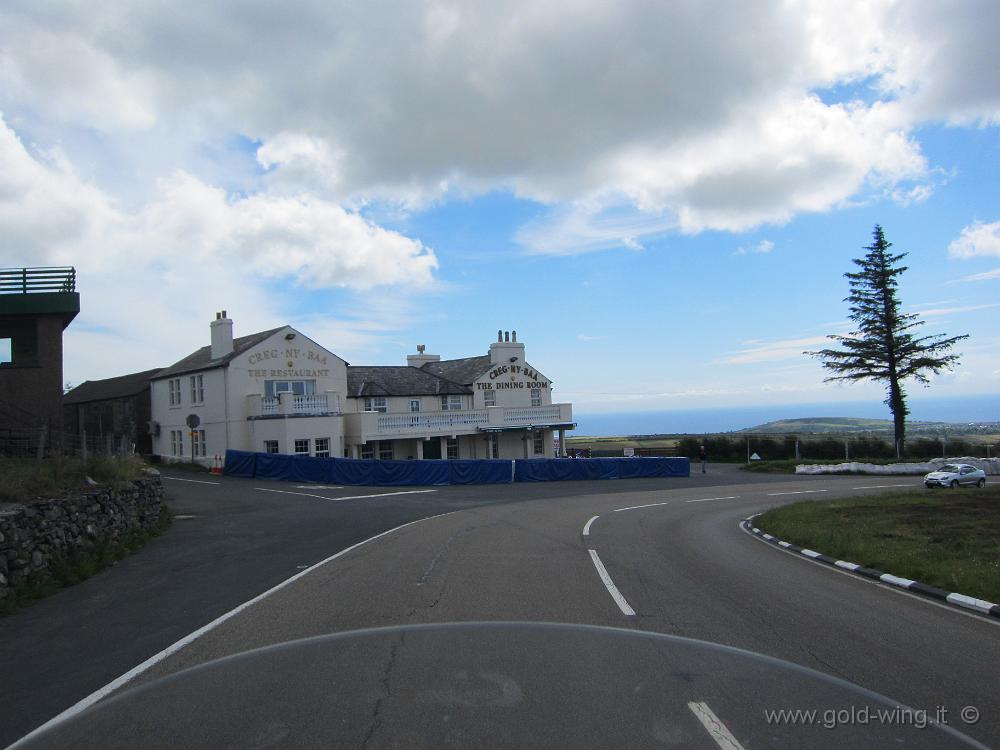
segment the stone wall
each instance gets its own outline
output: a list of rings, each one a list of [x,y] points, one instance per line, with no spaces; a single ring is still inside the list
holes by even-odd
[[[0,510],[0,601],[7,600],[16,586],[44,583],[51,579],[53,565],[61,560],[69,560],[102,544],[120,541],[134,533],[154,528],[160,519],[163,508],[163,488],[159,475],[150,475],[134,482],[122,483],[119,487],[100,486],[68,497]]]

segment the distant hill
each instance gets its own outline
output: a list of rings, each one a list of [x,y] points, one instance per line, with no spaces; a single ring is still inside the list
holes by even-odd
[[[779,420],[736,431],[740,433],[804,434],[849,433],[872,433],[877,435],[892,434],[893,424],[890,420],[840,417],[814,417],[795,419]],[[975,424],[919,421],[907,421],[907,434],[911,436],[931,434],[982,434],[996,431],[997,423],[979,423]]]

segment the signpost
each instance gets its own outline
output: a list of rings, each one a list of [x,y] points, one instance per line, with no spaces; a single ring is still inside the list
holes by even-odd
[[[195,430],[200,424],[200,419],[198,415],[192,413],[187,416],[186,421],[187,426],[190,428],[191,448],[191,462],[195,463]]]

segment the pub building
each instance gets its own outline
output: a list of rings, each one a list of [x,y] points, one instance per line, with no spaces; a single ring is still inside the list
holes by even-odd
[[[193,460],[207,464],[228,449],[307,456],[370,459],[538,458],[555,456],[555,434],[562,452],[567,429],[575,428],[570,403],[552,403],[552,382],[525,360],[523,343],[517,341],[516,331],[499,331],[487,354],[448,361],[427,353],[422,345],[400,366],[353,366],[289,325],[234,339],[233,322],[222,310],[210,324],[210,343],[151,377],[151,431],[154,454],[166,460]]]

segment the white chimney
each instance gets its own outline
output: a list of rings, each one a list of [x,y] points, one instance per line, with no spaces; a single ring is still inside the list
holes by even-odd
[[[498,330],[498,340],[489,346],[490,362],[495,365],[510,364],[524,365],[524,344],[517,341],[516,331],[506,331]]]
[[[231,354],[233,350],[233,321],[227,317],[226,311],[216,312],[216,319],[210,323],[211,339],[211,359],[216,360]]]
[[[421,344],[417,346],[417,354],[413,355],[407,355],[406,361],[408,366],[420,368],[425,364],[429,362],[436,362],[440,361],[440,356],[438,355],[425,354],[425,345]]]

